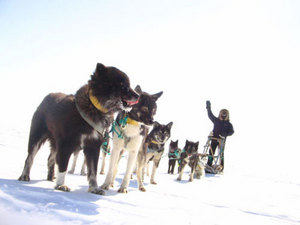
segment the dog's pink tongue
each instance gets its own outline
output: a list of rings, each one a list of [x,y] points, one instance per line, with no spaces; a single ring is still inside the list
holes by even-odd
[[[137,101],[127,101],[127,104],[130,106],[137,104],[139,101],[139,99],[135,100]]]

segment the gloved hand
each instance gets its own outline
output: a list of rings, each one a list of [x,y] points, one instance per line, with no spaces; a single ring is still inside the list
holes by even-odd
[[[211,104],[209,100],[207,101],[206,102],[206,107],[207,109],[211,108]]]

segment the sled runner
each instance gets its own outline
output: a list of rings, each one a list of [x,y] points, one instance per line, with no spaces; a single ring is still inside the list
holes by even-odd
[[[208,139],[204,147],[203,156],[204,157],[208,156],[207,157],[207,161],[208,163],[208,160],[212,160],[212,164],[210,167],[207,163],[206,166],[205,171],[207,173],[218,174],[222,173],[223,169],[223,167],[221,164],[221,160],[224,160],[224,153],[225,143],[225,139],[221,138],[216,138],[212,136],[208,136]],[[211,141],[213,140],[218,141],[219,144],[214,155],[211,145]]]

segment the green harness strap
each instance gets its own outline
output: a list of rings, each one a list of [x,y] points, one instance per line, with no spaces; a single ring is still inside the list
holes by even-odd
[[[125,117],[119,120],[119,121],[118,123],[115,119],[115,121],[113,121],[111,130],[110,132],[116,133],[118,137],[118,138],[123,139],[124,137],[122,130],[122,128],[124,128],[126,126],[128,118],[128,115],[125,116]]]

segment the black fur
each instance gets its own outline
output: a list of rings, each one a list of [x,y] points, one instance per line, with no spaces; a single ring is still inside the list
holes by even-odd
[[[168,123],[167,125],[163,125],[157,122],[155,122],[153,128],[149,134],[146,139],[146,143],[148,144],[148,149],[155,151],[159,153],[163,153],[164,151],[164,146],[167,140],[170,138],[171,134],[171,130],[173,123],[173,122]]]
[[[66,172],[70,156],[73,152],[83,148],[87,163],[89,186],[89,191],[99,194],[97,187],[96,174],[99,155],[99,149],[103,141],[103,135],[99,133],[88,123],[82,117],[78,110],[79,107],[85,115],[95,124],[97,124],[105,130],[109,127],[113,120],[114,113],[123,109],[137,100],[138,94],[130,88],[130,81],[126,74],[114,67],[107,67],[102,64],[98,63],[95,71],[88,83],[80,88],[75,95],[68,95],[61,93],[52,93],[46,96],[33,115],[30,132],[28,147],[28,153],[23,172],[19,180],[26,181],[30,181],[30,170],[35,156],[40,147],[46,140],[50,140],[51,152],[48,161],[48,180],[52,180],[54,176],[54,164],[57,162],[60,174]],[[103,107],[107,109],[107,112],[100,111],[93,105],[89,97],[90,90]],[[61,188],[57,187],[60,190],[68,191],[66,186]]]
[[[153,161],[153,165],[152,169],[151,180],[150,179],[151,184],[156,184],[155,179],[154,181],[155,175],[155,174],[164,151],[164,146],[167,140],[170,138],[171,134],[171,130],[173,123],[174,122],[171,122],[166,125],[159,124],[158,122],[155,122],[152,130],[148,135],[143,144],[138,154],[137,175],[138,180],[139,190],[143,191],[147,191],[146,190],[143,185],[143,172],[145,165],[149,163],[149,161]]]
[[[184,169],[187,163],[191,168],[190,181],[194,180],[193,179],[193,175],[195,171],[198,161],[199,163],[199,159],[198,150],[199,142],[193,142],[186,140],[185,146],[180,155],[179,164],[179,175],[177,179],[177,180],[181,180],[182,174]]]
[[[146,125],[152,125],[154,121],[153,122],[153,117],[156,113],[157,107],[156,102],[159,97],[164,93],[160,92],[156,94],[151,95],[141,90],[140,86],[137,86],[134,90],[140,95],[139,102],[133,106],[129,113],[129,117],[134,120],[141,122]]]
[[[169,145],[169,151],[168,155],[169,159],[168,170],[168,174],[174,174],[175,165],[179,158],[181,153],[181,149],[178,148],[178,140],[176,141],[172,141],[172,139]]]

